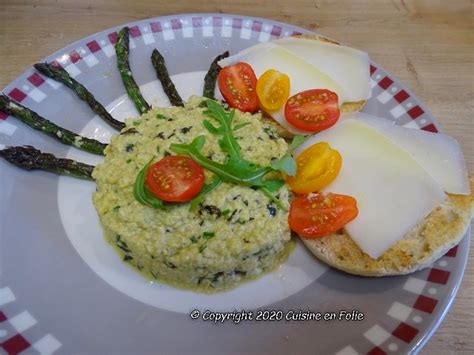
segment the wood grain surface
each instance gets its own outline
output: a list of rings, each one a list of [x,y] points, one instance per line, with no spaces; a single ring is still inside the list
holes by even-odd
[[[474,175],[474,122],[473,118],[474,52],[473,5],[471,1],[411,1],[407,0],[377,1],[321,1],[287,0],[261,1],[235,0],[205,1],[179,0],[166,1],[154,0],[88,0],[40,1],[0,0],[0,87],[4,87],[24,70],[40,59],[61,48],[88,35],[126,22],[164,15],[195,12],[218,12],[257,16],[285,22],[316,31],[369,53],[372,59],[397,77],[413,91],[425,103],[447,132],[458,140],[463,148],[470,173]],[[441,325],[420,354],[435,354],[474,353],[474,246],[470,247],[470,258],[462,284],[453,306]]]

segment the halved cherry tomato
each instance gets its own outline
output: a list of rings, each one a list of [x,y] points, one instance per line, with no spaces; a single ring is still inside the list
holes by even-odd
[[[287,121],[295,127],[307,131],[314,132],[318,132],[328,128],[335,124],[340,115],[338,104],[338,98],[337,94],[329,90],[323,89],[314,89],[301,92],[289,98],[285,106],[285,117]]]
[[[273,69],[269,69],[258,78],[257,85],[257,95],[262,109],[268,112],[279,110],[285,103],[289,95],[290,85],[289,76]]]
[[[240,62],[233,65],[225,67],[218,73],[218,85],[221,93],[229,105],[230,106],[244,112],[253,112],[257,110],[258,106],[258,100],[256,92],[256,88],[257,78],[252,68],[248,63]]]
[[[204,183],[204,173],[203,168],[190,158],[185,156],[167,156],[150,166],[146,175],[146,184],[152,193],[157,197],[165,201],[172,202],[183,202],[188,201],[198,194],[202,188]]]
[[[311,146],[302,152],[296,159],[297,171],[294,177],[287,177],[286,180],[293,192],[300,194],[305,194],[319,191],[332,182],[337,176],[341,168],[342,162],[342,158],[338,151],[331,148],[327,142],[321,142]]]
[[[325,236],[335,232],[357,217],[358,213],[357,203],[355,199],[351,196],[329,193],[326,195],[318,193],[316,194],[310,194],[306,196],[297,196],[291,203],[288,221],[290,228],[299,235],[307,239],[312,239]]]

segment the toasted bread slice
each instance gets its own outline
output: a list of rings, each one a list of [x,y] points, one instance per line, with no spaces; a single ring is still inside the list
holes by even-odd
[[[315,256],[324,262],[340,270],[353,274],[365,276],[382,276],[407,274],[427,267],[461,241],[467,230],[474,213],[474,199],[472,194],[467,196],[448,194],[448,199],[434,210],[402,239],[377,259],[373,259],[363,252],[344,230],[326,237],[315,239],[301,239],[304,243]],[[474,180],[470,179],[471,191],[474,191]]]
[[[469,227],[471,219],[474,214],[474,199],[472,194],[467,196],[448,194],[447,200],[433,211],[401,240],[377,259],[372,258],[363,252],[344,230],[322,238],[301,240],[316,257],[333,267],[352,274],[367,276],[383,276],[408,274],[427,267],[461,241]],[[357,102],[344,102],[341,108],[341,112],[349,112],[360,111],[365,104],[365,100]],[[341,43],[328,38],[315,35],[301,34],[294,37],[317,40],[337,44]],[[285,138],[291,138],[293,135],[268,116],[263,116],[277,126],[278,133]],[[474,180],[470,179],[471,191],[474,191]]]

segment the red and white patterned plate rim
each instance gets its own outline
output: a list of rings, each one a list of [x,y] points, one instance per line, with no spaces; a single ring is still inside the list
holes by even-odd
[[[403,287],[404,290],[419,295],[415,303],[408,305],[395,301],[386,314],[400,322],[394,329],[385,329],[376,323],[361,334],[374,346],[366,352],[373,355],[399,351],[399,346],[393,340],[409,345],[418,350],[434,331],[449,308],[452,298],[446,302],[436,297],[437,291],[436,287],[445,287],[448,283],[451,273],[447,268],[450,259],[456,258],[459,249],[455,246],[429,270],[426,280],[408,276]],[[155,42],[155,36],[161,36],[166,41],[175,40],[178,32],[184,38],[193,37],[195,31],[200,31],[203,37],[211,37],[215,35],[213,30],[219,30],[221,36],[231,38],[236,30],[241,39],[249,39],[253,35],[257,36],[260,43],[274,38],[310,32],[308,30],[288,30],[289,25],[258,18],[219,14],[183,14],[181,15],[169,16],[135,22],[130,24],[131,48],[135,46],[134,41],[142,40],[145,45]],[[16,300],[13,290],[9,287],[2,287],[0,293],[0,339],[6,338],[0,345],[7,353],[12,354],[34,350],[41,354],[50,354],[61,348],[62,344],[50,333],[38,339],[27,339],[21,334],[39,322],[26,309],[8,317],[3,311],[1,307]],[[407,89],[397,87],[392,76],[372,63],[370,67],[371,85],[380,91],[375,97],[381,105],[391,101],[395,104],[389,111],[395,120],[404,116],[414,121],[403,125],[432,132],[438,132],[438,127],[431,115]],[[55,53],[55,64],[64,68],[75,78],[82,73],[76,64],[83,60],[89,68],[100,63],[96,54],[102,50],[107,59],[115,55],[114,45],[117,40],[117,32],[112,30],[95,34],[73,44],[74,49],[64,53],[64,49]],[[36,72],[29,70],[22,74],[3,91],[16,101],[21,102],[28,98],[35,103],[41,103],[47,96],[41,89],[46,84],[57,90],[60,85]],[[414,324],[423,322],[421,315],[412,315],[414,310],[429,315],[441,306],[445,309],[437,320],[432,322],[431,328],[416,344],[412,344],[421,330]],[[16,128],[5,121],[0,121],[0,134],[13,135]],[[337,354],[341,355],[358,354],[359,350],[347,344]],[[6,120],[7,114],[0,112],[0,120]],[[459,286],[459,281],[452,291],[453,297]],[[5,330],[7,325],[12,331]]]

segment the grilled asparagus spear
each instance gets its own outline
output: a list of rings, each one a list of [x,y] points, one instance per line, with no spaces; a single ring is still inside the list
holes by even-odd
[[[84,179],[93,180],[92,173],[94,166],[89,165],[69,159],[58,158],[49,153],[44,153],[31,146],[13,146],[0,150],[0,156],[9,162],[21,168],[28,170],[33,170],[37,169],[51,172],[62,175],[67,175]]]
[[[204,79],[204,85],[203,96],[211,99],[215,100],[214,94],[216,83],[217,77],[221,69],[221,68],[218,64],[219,61],[229,56],[229,52],[226,51],[215,58],[211,64],[209,69]]]
[[[164,91],[169,99],[171,104],[174,106],[184,106],[184,103],[170,77],[163,57],[157,49],[154,49],[152,53],[151,60],[156,72],[157,76],[161,83]]]
[[[0,94],[0,111],[2,111],[17,118],[32,128],[40,131],[52,137],[66,145],[70,145],[85,151],[96,154],[103,155],[106,144],[100,142],[96,140],[81,136],[61,127],[42,117],[35,112],[20,104],[14,101],[5,95]]]
[[[75,92],[80,99],[86,102],[95,113],[111,126],[116,129],[120,130],[125,127],[125,124],[113,118],[107,111],[83,85],[70,76],[66,70],[60,67],[56,67],[49,63],[38,63],[33,66],[43,74],[51,78],[64,84]]]
[[[140,114],[144,114],[151,109],[150,105],[144,99],[132,75],[129,63],[129,28],[124,26],[118,33],[118,40],[115,45],[115,49],[117,57],[117,65],[124,85],[128,95],[135,105]]]

